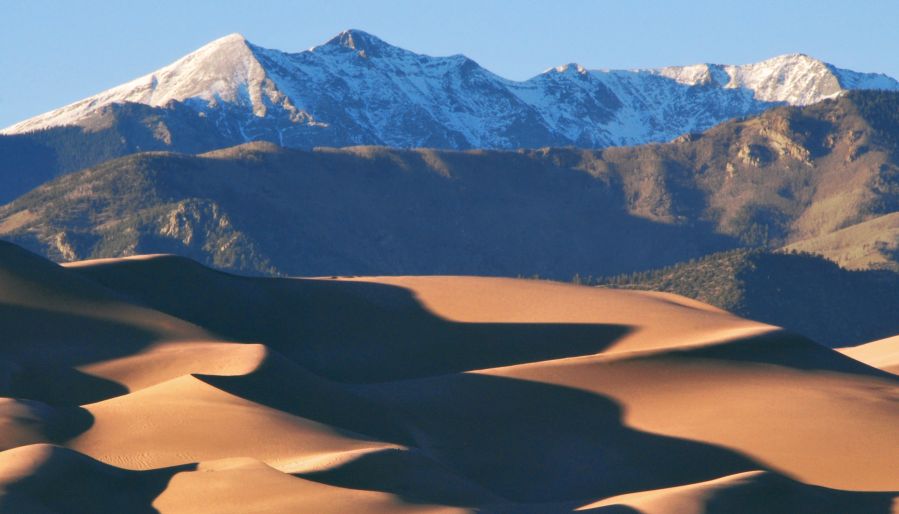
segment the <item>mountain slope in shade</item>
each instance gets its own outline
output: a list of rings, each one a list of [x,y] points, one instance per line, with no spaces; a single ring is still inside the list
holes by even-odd
[[[37,423],[30,438],[14,441],[0,453],[0,512],[294,512],[558,514],[575,512],[889,514],[899,491],[894,459],[899,421],[895,401],[899,379],[800,337],[672,294],[605,290],[542,281],[469,277],[360,277],[349,279],[281,279],[237,277],[173,256],[150,256],[56,265],[7,244],[0,244],[0,288],[31,304],[32,314],[3,316],[5,377],[0,395],[18,403],[42,401],[56,408],[57,433],[41,434]],[[47,352],[9,354],[35,326],[59,324],[56,311],[68,304],[67,337],[45,342]],[[62,350],[93,349],[104,343],[90,338],[105,323],[119,323],[119,338],[73,362]],[[4,426],[27,423],[19,411],[1,410]],[[135,330],[164,320],[170,325],[149,334]],[[133,315],[139,305],[148,321]]]
[[[362,147],[308,152],[253,143],[200,156],[145,153],[119,159],[86,171],[67,175],[0,209],[4,236],[62,260],[147,253],[178,253],[221,268],[257,273],[315,276],[319,275],[432,273],[549,276],[567,279],[586,270],[628,270],[635,262],[663,264],[733,246],[731,238],[713,234],[712,229],[646,219],[628,212],[617,176],[595,177],[581,168],[557,165],[551,153],[449,152]],[[578,151],[563,153],[580,161]]]

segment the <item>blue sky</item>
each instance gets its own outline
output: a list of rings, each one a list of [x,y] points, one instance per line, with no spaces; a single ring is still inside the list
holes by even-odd
[[[312,1],[156,0],[152,2],[94,1],[0,0],[0,127],[75,101],[156,69],[222,35],[238,31],[258,45],[294,52],[319,44],[345,28],[366,30],[393,44],[431,55],[465,54],[492,71],[509,78],[524,79],[557,65],[575,61],[589,68],[630,68],[706,62],[748,63],[785,53],[803,52],[840,66],[861,71],[876,71],[899,77],[899,1],[867,1],[860,5],[828,0],[680,1],[525,0],[379,1],[320,0]]]

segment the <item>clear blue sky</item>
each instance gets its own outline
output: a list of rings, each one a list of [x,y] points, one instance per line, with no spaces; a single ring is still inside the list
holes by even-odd
[[[822,0],[665,1],[633,0],[606,1],[566,0],[544,1],[511,0],[383,1],[318,0],[314,1],[218,0],[90,1],[0,0],[0,127],[75,101],[156,69],[222,35],[238,31],[258,45],[294,52],[319,44],[345,28],[363,29],[403,48],[432,55],[465,54],[492,71],[509,78],[525,79],[555,65],[575,61],[589,68],[630,68],[706,62],[748,63],[785,53],[803,52],[848,69],[883,72],[899,78],[899,2],[892,0],[858,2]]]

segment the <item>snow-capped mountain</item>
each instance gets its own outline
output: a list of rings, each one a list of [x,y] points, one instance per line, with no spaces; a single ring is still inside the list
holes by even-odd
[[[319,46],[297,53],[260,48],[236,33],[217,40],[162,69],[89,98],[8,127],[2,134],[15,134],[68,125],[94,130],[110,124],[110,115],[139,117],[152,113],[152,135],[173,149],[194,145],[196,127],[211,128],[223,145],[262,139],[293,147],[375,144],[400,147],[505,148],[569,145],[599,147],[669,140],[683,133],[704,130],[726,119],[757,113],[771,106],[783,104],[805,105],[836,96],[849,89],[899,89],[899,82],[882,74],[857,74],[797,53],[747,65],[699,65],[636,70],[588,70],[576,64],[563,65],[521,82],[501,78],[461,55],[435,58],[398,48],[362,31],[350,29]],[[135,111],[119,105],[131,103],[146,106]],[[190,122],[191,115],[203,122]]]

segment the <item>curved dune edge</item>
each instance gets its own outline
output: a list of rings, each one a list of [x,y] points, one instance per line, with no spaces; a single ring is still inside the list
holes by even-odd
[[[251,373],[259,367],[271,351],[263,345],[212,341],[179,341],[152,345],[134,354],[78,367],[83,372],[115,382],[134,392],[189,374],[203,374],[225,376],[237,376]]]
[[[4,241],[0,241],[0,282],[3,286],[0,290],[0,306],[33,309],[44,313],[75,316],[98,322],[112,322],[141,329],[156,340],[176,340],[186,338],[200,339],[208,336],[207,332],[199,327],[177,318],[132,302],[116,291],[112,290],[67,269]]]
[[[179,257],[156,256],[96,261],[60,267],[0,247],[0,287],[9,302],[27,298],[30,311],[11,310],[0,322],[11,337],[1,347],[12,355],[1,366],[0,422],[8,449],[0,454],[0,512],[20,512],[27,508],[61,510],[54,500],[98,505],[97,512],[422,512],[556,513],[582,508],[602,512],[764,512],[887,513],[899,487],[894,457],[899,449],[899,378],[800,337],[675,295],[607,290],[542,281],[472,277],[370,277],[302,279],[260,279],[231,276]],[[41,347],[40,360],[28,352]]]
[[[723,446],[743,454],[768,467],[807,483],[836,489],[879,491],[899,489],[899,474],[895,467],[895,457],[899,452],[899,409],[897,381],[890,376],[846,358],[826,348],[787,334],[773,334],[765,337],[673,351],[638,354],[619,359],[581,359],[486,370],[479,373],[571,388],[611,399],[620,405],[626,425],[646,432]],[[801,368],[804,361],[810,369]]]
[[[838,349],[838,351],[852,358],[869,365],[893,374],[899,375],[899,335],[888,338],[875,341],[854,347]]]
[[[749,471],[704,482],[658,490],[638,492],[605,499],[576,508],[578,512],[602,512],[603,508],[628,507],[643,514],[702,514],[710,512],[745,513],[759,512],[776,513],[832,513],[858,511],[888,512],[892,504],[892,495],[887,493],[858,493],[808,486],[770,472],[760,471]],[[782,498],[789,498],[787,505],[776,503]]]
[[[368,277],[341,279],[347,281],[387,284],[408,289],[425,308],[441,318],[460,323],[532,323],[536,322],[565,324],[613,322],[635,328],[602,351],[606,353],[675,347],[716,342],[726,339],[774,330],[772,326],[744,319],[709,305],[673,294],[585,287],[549,281],[483,277],[445,276],[424,276],[420,277]]]
[[[333,487],[282,473],[256,460],[248,458],[229,458],[140,472],[128,471],[101,463],[77,452],[50,445],[37,444],[0,452],[0,510],[7,512],[69,512],[74,502],[88,502],[90,512],[232,513],[259,512],[310,512],[333,513],[355,512],[366,513],[449,513],[466,511],[441,506],[409,504],[390,494]]]
[[[315,512],[321,514],[355,512],[364,514],[415,513],[446,514],[468,512],[468,510],[436,505],[424,505],[405,502],[394,495],[378,492],[335,487],[285,474],[252,459],[226,459],[201,464],[193,471],[184,472],[174,475],[166,490],[154,500],[153,507],[161,512],[230,513],[238,514],[248,512]]]
[[[277,468],[283,462],[292,466],[299,459],[321,458],[326,454],[352,450],[390,448],[395,446],[309,419],[297,416],[241,398],[211,385],[191,375],[176,378],[133,393],[85,406],[96,421],[90,429],[67,443],[68,447],[107,463],[128,469],[143,470],[241,455],[251,456]]]
[[[173,254],[157,253],[159,254],[142,254],[123,257],[88,259],[79,261],[65,262],[59,264],[63,267],[76,269],[84,267],[99,266],[110,264],[114,264],[122,262],[141,261],[147,261],[161,259],[183,259]]]

